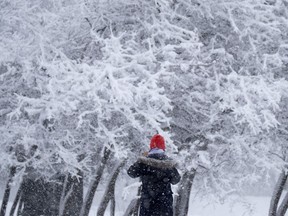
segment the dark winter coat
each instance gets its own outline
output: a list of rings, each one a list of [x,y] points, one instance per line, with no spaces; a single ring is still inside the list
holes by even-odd
[[[140,211],[140,216],[173,216],[173,199],[171,187],[171,184],[177,184],[180,180],[180,176],[176,168],[176,162],[170,159],[166,156],[162,154],[153,154],[146,157],[142,157],[138,158],[137,162],[132,165],[128,170],[128,175],[133,178],[140,177],[142,183]]]

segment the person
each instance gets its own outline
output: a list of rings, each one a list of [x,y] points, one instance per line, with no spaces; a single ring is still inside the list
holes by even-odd
[[[130,166],[127,172],[130,177],[135,178],[140,177],[142,184],[140,200],[140,216],[173,216],[173,194],[171,188],[171,184],[177,184],[180,180],[180,176],[176,168],[176,162],[168,157],[165,153],[165,140],[161,135],[157,134],[152,137],[150,144],[150,150],[146,156],[141,156],[134,164]]]

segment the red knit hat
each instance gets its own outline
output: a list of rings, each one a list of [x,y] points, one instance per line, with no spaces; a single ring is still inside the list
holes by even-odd
[[[165,151],[165,141],[163,137],[161,135],[157,134],[155,135],[151,138],[150,145],[150,149],[156,148],[161,149]]]

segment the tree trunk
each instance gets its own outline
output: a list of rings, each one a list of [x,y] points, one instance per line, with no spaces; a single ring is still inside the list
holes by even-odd
[[[68,189],[69,187],[68,180],[69,176],[69,172],[67,175],[66,173],[65,179],[63,184],[63,188],[60,200],[59,207],[59,216],[63,216],[64,212],[65,205],[67,201],[68,197],[72,192],[72,188]]]
[[[104,153],[104,154],[101,160],[100,165],[97,170],[94,182],[93,182],[89,188],[83,204],[80,212],[80,216],[88,216],[96,190],[99,184],[101,177],[103,174],[103,172],[108,160],[111,153],[111,151],[106,147],[105,146]]]
[[[103,197],[101,202],[99,206],[99,208],[97,212],[97,216],[103,216],[110,200],[114,197],[115,197],[115,184],[119,173],[122,167],[125,165],[126,161],[125,159],[124,161],[123,161],[117,165],[117,166],[114,170]],[[115,208],[113,211],[115,212]]]
[[[174,213],[175,216],[185,216],[188,214],[189,204],[190,195],[194,178],[196,173],[196,170],[191,170],[193,171],[186,171],[183,176],[178,190],[178,195],[175,200],[175,204]]]
[[[137,197],[132,200],[128,206],[123,216],[138,216],[139,209],[140,203],[140,197],[139,199],[141,191],[141,185],[138,189],[137,193]]]
[[[115,216],[115,210],[116,204],[115,197],[115,193],[114,193],[110,201],[111,202],[110,215],[111,216]]]
[[[72,177],[71,174],[68,174],[67,179],[64,186],[63,195],[61,199],[63,203],[62,202],[63,207],[63,211],[59,213],[59,216],[79,216],[83,202],[83,185],[84,187],[83,178],[83,172],[79,170],[78,173],[78,178],[75,176]]]
[[[49,208],[49,205],[47,193],[47,187],[43,178],[36,179],[32,179],[28,178],[23,180],[22,187],[22,195],[21,199],[23,203],[22,216],[34,216],[45,215],[46,209]]]
[[[19,209],[20,208],[20,204],[19,206],[18,204],[21,199],[22,189],[22,182],[19,187],[15,198],[11,208],[10,213],[10,214],[8,215],[13,216],[16,209],[17,209],[17,204]]]
[[[286,194],[279,208],[278,207],[277,216],[285,216],[286,210],[287,212],[288,204],[288,192],[286,192]]]
[[[45,205],[43,206],[45,210],[44,211],[44,216],[58,215],[59,213],[59,209],[61,198],[62,192],[64,188],[65,175],[60,173],[52,177],[49,182],[44,182],[43,189],[45,192],[46,198],[45,202],[46,201]]]
[[[284,188],[284,186],[287,180],[287,175],[284,170],[283,170],[280,175],[277,182],[275,187],[273,193],[270,203],[269,214],[269,216],[277,216],[277,210],[279,202],[280,199]]]
[[[17,212],[17,216],[21,216],[22,215],[23,205],[22,192],[21,195],[19,203]]]
[[[136,206],[140,199],[138,198],[134,198],[130,203],[127,208],[123,216],[130,216],[134,215]]]
[[[0,212],[0,216],[5,216],[6,211],[11,189],[11,183],[16,172],[16,166],[15,168],[14,166],[10,168],[10,172],[8,182],[7,182],[3,198]]]
[[[138,216],[140,204],[140,198],[139,198],[138,198],[134,209],[133,216]],[[142,185],[138,188],[137,195],[139,197],[141,196]]]

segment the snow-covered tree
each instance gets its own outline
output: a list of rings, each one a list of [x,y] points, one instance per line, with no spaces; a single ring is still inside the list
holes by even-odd
[[[0,24],[6,28],[1,28],[2,41],[1,52],[6,54],[1,57],[1,87],[4,94],[1,98],[1,131],[2,149],[6,150],[0,153],[5,160],[1,164],[1,170],[11,166],[16,166],[20,169],[26,167],[32,167],[35,171],[37,176],[50,177],[58,173],[68,172],[77,175],[78,170],[85,171],[87,178],[92,177],[95,172],[95,166],[101,162],[101,155],[99,151],[106,149],[113,152],[114,157],[121,158],[127,157],[127,145],[134,149],[136,144],[143,149],[142,144],[147,140],[146,136],[157,131],[162,132],[161,124],[167,124],[168,119],[165,115],[171,108],[170,101],[164,93],[164,89],[157,85],[159,78],[166,75],[164,71],[159,70],[157,61],[150,48],[149,39],[145,45],[138,42],[145,35],[145,31],[135,32],[144,25],[137,18],[128,20],[126,16],[134,10],[144,17],[140,7],[129,2],[116,2],[111,9],[109,2],[63,1],[56,3],[52,1],[17,1],[13,2],[3,1],[1,7],[5,14]],[[37,151],[29,155],[33,146],[37,146]],[[127,11],[123,16],[117,12],[123,9]],[[23,156],[23,160],[18,159]]]
[[[201,179],[199,186],[196,180],[197,186],[209,191],[208,194],[214,194],[218,200],[247,187],[247,185],[260,180],[263,173],[269,174],[267,170],[276,168],[279,161],[270,155],[270,151],[275,149],[275,143],[269,139],[269,134],[281,124],[275,116],[283,108],[280,102],[287,88],[287,82],[280,79],[285,77],[285,50],[286,38],[282,30],[287,24],[284,6],[285,2],[264,3],[260,1],[193,1],[188,3],[184,1],[175,1],[173,6],[179,15],[174,19],[179,23],[184,24],[199,34],[199,42],[202,42],[201,51],[197,56],[198,61],[185,61],[175,65],[177,75],[170,83],[174,84],[172,88],[167,88],[173,105],[173,122],[171,126],[180,150],[180,154],[185,158],[184,171],[187,182],[183,182],[184,190],[179,192],[185,203],[190,193],[188,188],[192,186],[196,169]],[[248,176],[239,181],[239,176]],[[184,208],[183,215],[188,211]]]

